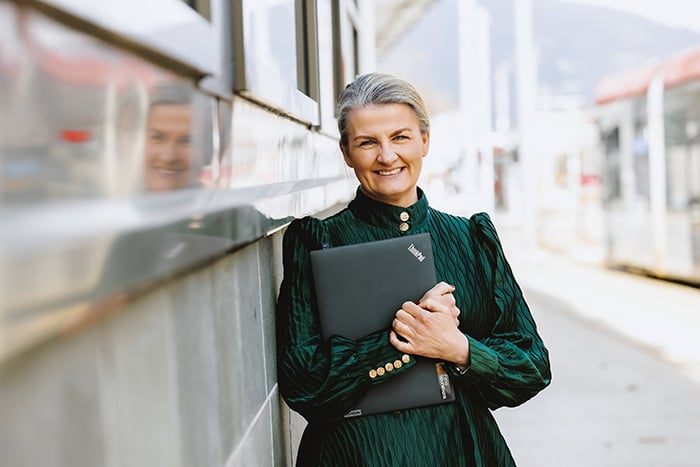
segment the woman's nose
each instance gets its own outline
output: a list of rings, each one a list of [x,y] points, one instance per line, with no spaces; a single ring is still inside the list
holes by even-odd
[[[391,163],[398,157],[391,146],[392,145],[380,145],[379,152],[377,156],[377,160],[382,163],[387,164]]]
[[[161,146],[161,150],[159,153],[159,158],[164,161],[175,161],[180,158],[177,144],[174,142],[169,142]]]

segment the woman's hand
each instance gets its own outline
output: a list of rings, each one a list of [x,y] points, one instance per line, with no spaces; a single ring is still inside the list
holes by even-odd
[[[444,312],[448,313],[454,317],[456,326],[459,326],[459,315],[460,311],[456,304],[456,303],[453,293],[455,290],[455,286],[442,282],[440,282],[425,293],[421,299],[416,303],[421,307],[427,310],[437,312]]]
[[[468,361],[469,345],[466,336],[459,330],[458,323],[459,310],[456,306],[453,294],[455,287],[441,282],[426,293],[417,304],[410,302],[405,302],[396,314],[392,325],[393,329],[390,334],[390,342],[399,351],[411,354],[453,362],[459,365],[464,364]],[[401,335],[403,341],[397,336]]]

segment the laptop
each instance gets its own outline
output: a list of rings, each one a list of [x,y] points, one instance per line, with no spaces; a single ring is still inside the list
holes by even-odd
[[[365,243],[329,248],[310,252],[311,262],[320,317],[322,336],[326,341],[333,335],[338,335],[351,339],[357,339],[381,329],[389,329],[396,313],[405,301],[417,301],[437,283],[430,234],[424,233]],[[402,375],[389,377],[384,383],[372,386],[362,400],[347,413],[345,417],[362,416],[454,401],[454,393],[443,362],[422,357],[416,357],[416,365]]]

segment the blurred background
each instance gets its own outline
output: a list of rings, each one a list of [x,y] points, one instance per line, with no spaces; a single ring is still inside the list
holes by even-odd
[[[432,114],[433,145],[424,184],[429,186],[434,204],[443,195],[467,212],[495,210],[531,231],[527,241],[601,261],[606,240],[614,258],[631,266],[645,266],[661,274],[697,277],[697,242],[697,199],[700,187],[698,157],[690,136],[677,140],[679,131],[696,125],[689,102],[686,109],[672,109],[669,99],[692,100],[694,78],[692,50],[698,46],[698,27],[687,19],[697,8],[692,2],[615,2],[534,0],[518,3],[496,0],[485,2],[412,2],[413,9],[404,8],[405,2],[377,2],[377,68],[409,78],[423,93]],[[670,222],[671,211],[696,212],[683,228],[687,249],[677,253],[691,262],[678,269],[643,258],[624,257],[621,243],[632,242],[633,232],[650,231],[649,219],[637,219],[638,225],[619,225],[634,210],[635,215],[649,214],[652,194],[657,189],[648,169],[650,146],[663,145],[671,160],[665,188],[671,198],[666,219],[655,217],[660,223]],[[665,107],[652,108],[647,99],[653,77],[670,80],[669,73],[682,74],[681,82],[669,84]],[[663,249],[669,263],[672,245],[655,246],[651,236],[635,255],[651,255],[655,247]],[[404,34],[395,33],[397,10],[403,11]],[[659,135],[649,132],[657,119],[664,129]],[[620,132],[631,125],[630,134]],[[607,236],[603,232],[615,224]]]
[[[269,466],[292,465],[305,421],[279,398],[276,376],[274,303],[282,274],[282,237],[290,219],[307,215],[326,217],[345,206],[358,184],[339,154],[334,104],[343,87],[362,72],[390,72],[413,83],[425,99],[431,118],[431,148],[419,183],[435,208],[466,216],[485,210],[493,217],[509,260],[552,356],[553,385],[523,406],[494,412],[520,466],[696,466],[700,433],[700,117],[700,4],[693,0],[133,0],[94,2],[81,0],[0,0],[0,465],[15,466]]]
[[[401,75],[414,82],[425,98],[432,117],[431,149],[422,182],[433,205],[468,215],[479,210],[492,213],[512,265],[552,353],[553,386],[521,408],[499,410],[495,414],[520,466],[695,465],[689,443],[698,441],[699,412],[700,346],[693,335],[700,325],[700,148],[698,140],[700,29],[692,18],[700,9],[693,1],[488,0],[487,1],[377,2],[377,69]],[[668,363],[669,374],[654,366]]]

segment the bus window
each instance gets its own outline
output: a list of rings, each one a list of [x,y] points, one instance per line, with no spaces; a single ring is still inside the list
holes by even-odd
[[[633,145],[633,162],[635,186],[635,190],[638,200],[642,201],[649,202],[649,155],[648,130],[645,122],[638,122],[635,126]]]
[[[621,178],[619,128],[615,128],[602,134],[602,138],[603,150],[605,155],[604,178],[604,200],[608,205],[621,198]]]
[[[689,193],[690,197],[689,201],[692,206],[700,207],[700,141],[695,140],[690,148],[689,161]]]

